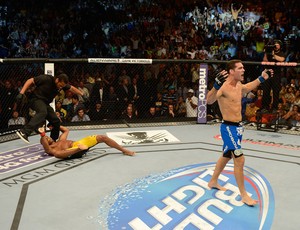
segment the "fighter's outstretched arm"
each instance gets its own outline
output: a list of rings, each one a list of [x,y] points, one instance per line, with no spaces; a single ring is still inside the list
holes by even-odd
[[[67,140],[67,138],[69,134],[69,129],[66,127],[61,125],[60,128],[60,130],[62,133],[59,138],[59,140]]]

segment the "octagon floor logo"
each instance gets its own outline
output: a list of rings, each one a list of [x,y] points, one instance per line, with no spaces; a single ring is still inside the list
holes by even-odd
[[[161,174],[151,175],[147,177],[139,179],[130,184],[127,184],[116,189],[113,193],[102,200],[99,208],[100,213],[98,222],[106,229],[116,229],[120,230],[129,229],[139,230],[162,229],[234,229],[271,229],[274,213],[274,208],[275,204],[273,192],[269,183],[263,175],[248,167],[244,167],[245,183],[247,191],[251,197],[259,201],[258,205],[250,207],[241,202],[233,171],[234,170],[233,163],[226,166],[219,179],[220,184],[228,189],[226,192],[208,188],[207,184],[210,179],[216,163],[205,163],[178,168]]]

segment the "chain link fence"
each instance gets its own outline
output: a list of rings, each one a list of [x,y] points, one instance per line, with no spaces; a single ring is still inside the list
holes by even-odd
[[[1,137],[13,134],[16,129],[20,128],[23,124],[22,116],[26,123],[34,113],[25,101],[20,107],[15,102],[16,96],[26,80],[45,73],[45,63],[54,63],[54,73],[63,72],[67,74],[72,85],[85,89],[86,97],[79,97],[78,101],[91,121],[73,123],[72,118],[78,114],[74,110],[74,97],[71,93],[62,91],[56,98],[54,106],[63,123],[70,126],[102,125],[109,122],[115,124],[141,123],[178,122],[184,121],[197,123],[196,117],[188,117],[184,106],[188,90],[193,88],[196,98],[199,93],[199,68],[201,63],[208,64],[208,70],[207,88],[211,89],[214,82],[215,69],[225,69],[226,61],[218,61],[180,60],[122,59],[3,59],[0,65],[1,77],[0,126]],[[273,68],[275,72],[274,78],[268,84],[264,83],[260,87],[243,98],[243,120],[247,125],[255,127],[258,122],[264,124],[260,127],[268,128],[276,125],[275,131],[282,130],[291,133],[299,128],[299,121],[292,123],[288,120],[284,123],[273,116],[277,111],[279,106],[283,104],[286,112],[292,109],[293,103],[285,100],[285,90],[292,88],[294,94],[299,98],[300,69],[298,63],[286,63],[279,66],[273,63],[243,62],[245,69],[245,83],[257,78],[264,68]],[[207,106],[207,118],[208,122],[220,121],[222,118],[217,103]],[[254,107],[259,107],[260,111],[266,109],[263,116],[251,116],[250,111],[255,111]],[[169,105],[172,105],[175,116],[171,115]],[[13,111],[19,112],[17,118]]]

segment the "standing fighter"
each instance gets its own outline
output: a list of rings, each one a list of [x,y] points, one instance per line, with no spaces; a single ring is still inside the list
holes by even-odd
[[[256,88],[263,82],[269,78],[269,74],[273,75],[273,70],[264,70],[261,75],[253,81],[246,84],[243,84],[245,68],[240,60],[232,60],[227,63],[227,68],[219,73],[215,79],[214,87],[208,92],[207,99],[207,104],[213,104],[217,99],[223,119],[220,129],[223,142],[223,154],[218,160],[212,177],[208,185],[211,188],[215,188],[223,191],[227,190],[218,183],[218,178],[221,173],[228,162],[232,157],[234,162],[234,173],[241,196],[242,202],[250,206],[256,205],[257,201],[253,199],[247,194],[244,183],[244,173],[243,171],[245,160],[241,147],[242,135],[244,130],[241,124],[242,118],[241,109],[242,111],[242,96],[247,93]]]
[[[38,129],[41,124],[47,120],[51,124],[53,128],[51,131],[51,138],[55,141],[59,138],[59,133],[60,121],[56,114],[54,110],[50,105],[53,100],[60,90],[69,90],[74,93],[83,96],[83,92],[73,86],[69,85],[69,80],[66,74],[62,73],[54,77],[50,75],[41,75],[28,79],[23,86],[20,92],[16,98],[18,105],[23,101],[25,97],[25,93],[31,86],[35,87],[32,93],[30,94],[28,99],[29,107],[36,112],[36,113],[24,127],[24,128],[16,132],[21,139],[27,143],[29,143],[28,136],[34,131]]]

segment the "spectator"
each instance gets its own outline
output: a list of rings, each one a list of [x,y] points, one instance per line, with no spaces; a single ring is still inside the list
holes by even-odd
[[[287,91],[284,95],[286,105],[288,109],[291,109],[291,105],[292,105],[295,99],[294,88],[290,86],[287,86]]]
[[[152,119],[158,117],[157,115],[155,106],[152,106],[148,109],[150,110],[146,113],[145,118],[148,119]]]
[[[4,82],[4,86],[2,87],[1,85],[0,90],[0,108],[1,122],[2,122],[1,126],[2,128],[6,128],[9,120],[12,117],[13,113],[17,108],[17,106],[15,102],[16,96],[17,96],[19,92],[13,86],[11,81],[9,80],[5,80]]]
[[[145,115],[148,110],[153,102],[154,99],[156,94],[156,84],[155,80],[150,74],[150,78],[148,79],[146,74],[144,74],[142,78],[142,79],[139,80],[139,88],[141,89],[139,92],[139,104],[143,106],[138,106],[137,109],[139,109],[139,114],[141,118]]]
[[[231,10],[232,18],[233,18],[235,25],[236,23],[240,12],[241,12],[243,5],[240,5],[240,6],[238,9],[236,5],[232,3],[231,6]]]
[[[138,106],[136,107],[140,107],[142,106],[142,102],[141,104],[139,100],[140,98],[140,91],[143,89],[140,89],[140,85],[138,83],[138,79],[137,77],[133,77],[132,82],[132,84],[130,86],[131,90],[133,93],[133,98],[132,102]]]
[[[242,121],[247,120],[246,109],[247,109],[247,105],[251,104],[249,103],[254,103],[256,99],[255,94],[253,92],[249,92],[249,93],[243,96],[242,99],[242,112],[241,110],[242,116]]]
[[[90,109],[88,114],[89,114],[90,119],[93,121],[98,121],[102,120],[106,118],[106,112],[103,108],[101,103],[100,102],[96,102],[95,107]]]
[[[257,122],[257,111],[259,111],[259,107],[256,106],[254,102],[251,102],[246,105],[245,116],[244,120],[252,123],[252,124]],[[263,123],[267,123],[267,121],[263,116],[261,122]]]
[[[164,114],[168,109],[168,105],[171,104],[175,105],[177,102],[177,96],[175,92],[175,87],[172,85],[171,84],[168,88],[167,92],[162,95],[162,113]]]
[[[129,88],[133,95],[132,99],[132,103],[136,108],[137,111],[139,111],[139,116],[140,118],[144,117],[145,114],[147,109],[147,105],[144,104],[145,101],[142,101],[142,98],[140,97],[141,93],[143,90],[139,81],[139,75],[138,77],[137,75],[132,78],[132,83]],[[145,106],[146,108],[144,108]]]
[[[22,81],[18,80],[16,83],[15,88],[18,92],[20,92],[22,88],[22,85],[23,87]]]
[[[277,111],[276,111],[278,115],[278,116],[275,120],[271,121],[271,124],[274,124],[272,125],[276,124],[280,127],[287,125],[287,123],[286,119],[283,118],[287,112],[284,108],[283,104],[281,103],[279,103],[278,106]]]
[[[132,102],[132,100],[134,92],[133,93],[131,86],[130,88],[129,82],[127,78],[122,78],[121,81],[122,82],[120,86],[119,87],[117,94],[120,101],[121,110],[123,111],[127,106],[128,104]]]
[[[72,103],[70,111],[69,110],[67,119],[70,120],[77,114],[79,114],[76,112],[80,109],[84,109],[84,110],[86,109],[83,103],[79,101],[79,99],[78,95],[74,94],[72,97]]]
[[[124,78],[126,78],[128,82],[128,85],[131,85],[131,78],[127,73],[126,69],[122,69],[121,72],[121,73],[118,80],[119,80],[119,84],[122,84]]]
[[[65,92],[65,97],[62,102],[62,106],[67,112],[67,114],[71,114],[72,108],[72,100],[73,94],[72,92],[68,90],[68,91]]]
[[[286,47],[293,50],[294,54],[289,55],[289,61],[297,61],[299,54],[298,50],[299,36],[296,18],[299,7],[296,3],[282,5],[281,12],[288,12],[289,21],[284,21],[285,15],[279,16],[277,8],[278,4],[266,0],[260,10],[251,3],[247,3],[247,8],[243,13],[243,8],[236,4],[223,3],[222,7],[213,1],[209,1],[199,4],[196,14],[191,14],[191,18],[186,20],[178,15],[185,15],[190,12],[194,12],[195,5],[187,1],[171,2],[171,11],[166,1],[159,15],[148,1],[135,1],[134,5],[129,5],[130,1],[123,1],[123,5],[118,6],[120,10],[112,12],[110,19],[105,18],[102,25],[103,29],[90,26],[86,20],[80,20],[83,14],[89,14],[88,20],[95,21],[97,13],[100,8],[95,9],[94,4],[89,4],[89,7],[84,7],[84,1],[77,3],[74,10],[73,1],[62,3],[65,10],[63,15],[58,11],[54,11],[54,21],[46,14],[40,14],[44,11],[34,12],[43,6],[50,10],[54,8],[54,4],[46,3],[42,6],[41,3],[35,3],[34,8],[31,1],[21,8],[14,4],[9,7],[11,18],[7,27],[3,26],[1,37],[4,42],[3,47],[10,47],[6,52],[8,57],[39,57],[44,56],[48,58],[75,57],[92,57],[88,54],[93,53],[93,57],[102,57],[106,58],[116,54],[119,56],[130,55],[127,51],[133,48],[133,57],[140,56],[144,53],[152,53],[151,58],[174,58],[181,59],[188,58],[186,53],[192,49],[196,50],[200,47],[204,47],[203,55],[209,50],[208,59],[221,59],[225,55],[220,55],[219,48],[221,43],[219,37],[227,41],[223,45],[225,51],[229,41],[238,38],[239,43],[249,59],[261,61],[262,57],[257,56],[263,54],[263,48],[267,40],[266,36],[282,40],[286,37],[285,43]],[[98,70],[93,75],[84,68],[78,68],[80,79],[91,79],[88,84],[93,85],[97,77],[101,75]],[[113,66],[110,71],[105,72],[105,76],[110,84],[116,88],[116,71]],[[188,84],[192,78],[189,63],[187,68],[181,72]],[[132,17],[126,21],[120,20],[120,12],[126,12],[130,9]],[[105,1],[105,13],[114,6],[112,1]],[[43,28],[43,32],[29,33],[28,28],[38,31],[32,27]],[[53,31],[48,28],[49,21],[54,24],[53,28],[59,28]],[[84,30],[78,29],[65,32],[63,28],[84,28]],[[64,19],[70,15],[77,20],[71,22]],[[198,71],[194,69],[194,77],[196,84]],[[144,107],[147,112],[151,103],[147,103]],[[149,96],[147,95],[140,100],[144,103]],[[201,59],[204,57],[197,54],[194,59]],[[34,25],[26,25],[29,21],[35,21]],[[142,94],[150,89],[142,87]],[[241,48],[237,46],[237,55],[241,52]],[[137,9],[144,9],[142,16]],[[160,64],[163,69],[167,69],[165,64]],[[98,42],[92,41],[95,37],[99,38]],[[158,44],[163,47],[157,52]],[[168,16],[161,21],[161,15]],[[110,52],[113,46],[116,52]],[[233,26],[232,19],[237,20]],[[34,20],[33,16],[38,18],[41,20]],[[149,90],[155,95],[156,91]],[[273,16],[268,12],[275,12]],[[74,41],[81,43],[74,45]],[[154,53],[161,53],[160,57]],[[29,20],[24,22],[23,17]],[[144,36],[136,36],[140,33]],[[178,8],[183,11],[177,12]],[[134,18],[134,22],[129,20]],[[18,22],[22,20],[22,25]],[[266,90],[265,94],[270,94]],[[276,105],[276,95],[274,101]],[[8,42],[4,41],[9,38]],[[134,41],[130,39],[134,37]]]
[[[197,110],[198,102],[198,98],[194,96],[194,91],[193,89],[189,89],[188,91],[188,95],[186,101],[186,117],[197,117]]]
[[[90,95],[89,89],[86,87],[85,86],[83,81],[80,81],[78,87],[78,89],[82,91],[83,92],[83,96],[79,95],[79,101],[85,104],[85,106],[88,102]]]
[[[104,109],[106,110],[106,114],[109,114],[109,117],[106,118],[110,119],[115,119],[119,117],[119,110],[120,112],[119,105],[119,99],[115,91],[115,88],[112,86],[109,87],[108,99],[107,104]]]
[[[72,117],[71,122],[81,122],[90,121],[90,117],[85,113],[85,109],[83,108],[79,108],[78,110],[77,108],[77,113],[76,115]]]
[[[160,76],[158,82],[156,86],[156,91],[162,93],[163,93],[164,89],[165,89],[164,84],[165,86],[165,77],[164,76]]]
[[[293,131],[298,124],[299,126],[300,118],[299,107],[297,105],[293,105],[292,110],[288,111],[282,118],[287,121],[288,126],[289,126]]]
[[[161,92],[157,92],[157,95],[155,99],[155,103],[154,101],[157,116],[161,116],[163,112],[162,108],[163,104],[162,94]]]
[[[122,115],[121,114],[121,119],[124,119],[128,121],[130,120],[134,120],[138,117],[137,116],[134,109],[132,105],[128,105],[126,109]]]
[[[90,104],[91,108],[95,108],[96,103],[99,102],[101,103],[103,109],[107,109],[107,107],[109,103],[109,89],[102,79],[101,78],[97,78],[95,83],[92,88],[90,96]]]
[[[199,55],[199,58],[202,60],[207,60],[208,58],[209,53],[208,52],[204,45],[203,45],[201,49],[201,50],[198,51]]]
[[[55,98],[55,101],[61,101],[63,104],[64,99],[68,96],[66,96],[66,92],[63,90],[59,90],[58,93]]]
[[[262,84],[263,92],[264,92],[262,102],[262,109],[265,110],[273,109],[276,110],[278,106],[279,100],[280,85],[281,81],[280,79],[281,75],[281,67],[279,66],[274,66],[270,67],[274,70],[274,74],[272,78]],[[285,56],[282,50],[282,42],[279,40],[274,41],[275,47],[274,49],[271,45],[271,49],[269,51],[269,47],[265,48],[265,52],[264,56],[263,61],[270,62],[284,62],[285,60]],[[271,91],[272,89],[272,94],[273,102],[271,99]]]
[[[237,58],[237,49],[236,45],[232,42],[231,41],[227,49],[227,53],[229,54],[230,59],[234,59]]]
[[[300,89],[296,90],[295,94],[295,98],[292,104],[293,105],[298,105],[299,108],[300,106],[300,90],[298,90]]]
[[[289,109],[288,105],[286,101],[285,95],[287,91],[287,87],[284,85],[282,85],[280,90],[279,97],[279,103],[282,103],[284,108],[287,110]]]
[[[130,39],[132,43],[132,56],[133,58],[137,58],[139,54],[140,40],[140,39],[135,33]]]
[[[166,112],[165,110],[162,116],[166,117],[167,118],[173,118],[177,117],[177,115],[174,109],[174,105],[173,104],[169,104],[168,106],[168,110]]]
[[[186,117],[186,104],[182,96],[180,96],[179,98],[178,96],[178,100],[175,106],[175,110],[178,117]]]
[[[233,30],[237,30],[239,41],[245,39],[250,41],[258,37],[271,36],[277,39],[290,35],[290,40],[297,38],[296,21],[299,6],[294,3],[282,5],[282,12],[290,12],[287,18],[284,14],[282,17],[265,15],[266,9],[270,12],[277,13],[278,4],[266,0],[261,8],[252,3],[247,3],[248,8],[242,11],[242,5],[224,3],[222,7],[211,1],[196,6],[189,1],[163,2],[163,6],[159,3],[152,5],[147,1],[123,2],[117,6],[119,10],[111,11],[111,9],[116,7],[112,1],[106,1],[104,6],[89,4],[89,8],[83,5],[87,3],[83,0],[73,8],[73,1],[64,2],[62,7],[65,11],[55,11],[55,15],[44,14],[37,10],[43,7],[53,11],[56,5],[49,3],[42,5],[30,2],[25,6],[19,8],[17,4],[10,3],[13,7],[9,7],[8,15],[12,15],[7,24],[12,28],[3,28],[3,38],[8,39],[2,50],[5,57],[46,57],[50,58],[95,56],[100,57],[123,57],[127,56],[140,57],[144,52],[146,56],[151,53],[153,58],[163,56],[152,55],[156,53],[155,49],[160,44],[165,48],[164,52],[159,52],[166,56],[174,50],[182,58],[186,56],[188,44],[198,43],[210,46],[219,36],[228,37],[233,36]],[[33,21],[33,15],[40,19],[33,24],[37,28],[44,28],[44,32],[29,34],[24,28],[36,29],[32,25],[28,26],[26,22]],[[108,13],[110,17],[104,17],[101,29],[92,27],[90,21],[95,21],[100,12],[102,16]],[[50,32],[47,25],[55,16],[54,27],[60,28]],[[90,42],[96,36],[103,37],[102,42]],[[264,27],[257,31],[254,21],[258,24],[263,23]],[[122,13],[130,15],[127,20],[120,20]],[[70,29],[66,32],[60,25],[64,25],[64,28],[85,28],[83,29]],[[82,20],[82,15],[89,15],[88,20]],[[77,18],[77,21],[67,21],[66,18]],[[20,24],[23,16],[29,20]],[[161,11],[158,15],[156,8],[160,7]],[[162,20],[160,15],[168,15]],[[184,19],[177,15],[187,15]],[[275,32],[270,31],[276,25]],[[75,39],[78,44],[71,44]],[[201,38],[197,32],[201,30]],[[156,35],[164,33],[161,37]],[[277,22],[281,19],[281,25]],[[144,34],[140,38],[138,34]],[[117,35],[122,33],[122,37]],[[145,9],[140,11],[137,9]]]
[[[180,77],[179,80],[177,92],[177,98],[182,97],[184,101],[185,101],[187,94],[188,91],[187,82],[184,77]]]
[[[261,109],[262,108],[262,104],[263,90],[259,88],[260,89],[257,89],[256,93],[256,97],[255,106],[259,107]]]
[[[13,117],[9,119],[8,123],[8,127],[11,128],[15,126],[24,126],[26,121],[24,117],[21,117],[19,116],[19,112],[15,110],[14,112],[13,110],[12,116]]]
[[[55,107],[55,111],[59,113],[60,114],[59,117],[60,117],[62,121],[66,121],[68,115],[66,110],[62,107],[62,104],[60,100],[59,100],[57,101],[56,102]]]
[[[191,78],[192,83],[198,82],[199,78],[199,64],[192,64],[191,70],[192,80]]]
[[[60,121],[61,124],[65,122],[66,121],[63,116],[60,112],[57,111],[55,112],[57,116]]]

